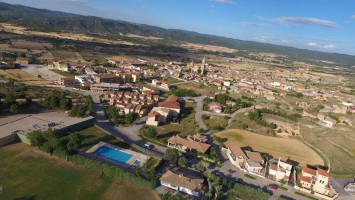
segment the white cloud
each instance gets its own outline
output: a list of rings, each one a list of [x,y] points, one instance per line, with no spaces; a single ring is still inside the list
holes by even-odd
[[[324,45],[323,48],[327,49],[331,49],[336,48],[336,45],[330,44],[328,45]]]
[[[310,42],[305,45],[318,48],[331,49],[336,48],[336,45],[331,44],[325,45],[321,45],[315,42]]]
[[[318,44],[314,42],[310,42],[306,44],[309,46],[315,47],[319,47],[319,44]]]
[[[289,43],[291,43],[287,40],[283,40],[280,42],[288,44]]]
[[[355,14],[351,17],[354,19],[355,19]]]
[[[330,28],[338,28],[338,24],[335,22],[330,21],[321,19],[314,18],[298,17],[287,17],[269,18],[265,18],[260,16],[256,16],[257,18],[261,20],[275,22],[277,23],[292,24],[310,25],[319,26]]]
[[[261,23],[247,22],[241,22],[242,26],[245,27],[271,27],[269,24]]]
[[[232,0],[209,0],[211,1],[220,3],[231,4],[237,4]]]

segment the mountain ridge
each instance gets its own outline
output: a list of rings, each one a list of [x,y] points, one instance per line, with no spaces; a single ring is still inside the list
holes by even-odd
[[[166,29],[156,26],[127,22],[121,20],[107,19],[95,16],[87,16],[51,10],[34,8],[20,5],[16,5],[0,2],[0,22],[5,22],[20,25],[30,29],[47,32],[55,31],[56,32],[68,32],[104,35],[134,34],[148,37],[150,36],[163,38],[165,43],[169,44],[185,42],[226,47],[237,50],[246,50],[252,52],[261,52],[281,54],[299,59],[316,60],[322,60],[334,62],[349,67],[355,65],[355,56],[336,53],[330,53],[305,49],[301,49],[293,47],[251,41],[247,41],[208,34],[204,34],[196,32],[177,29]]]

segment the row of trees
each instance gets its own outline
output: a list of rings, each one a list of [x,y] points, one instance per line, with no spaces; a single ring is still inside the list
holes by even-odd
[[[182,154],[180,157],[178,150],[174,148],[167,148],[167,149],[164,155],[164,160],[165,162],[170,164],[174,166],[186,167],[187,165],[187,160]]]
[[[260,125],[274,129],[277,127],[276,124],[272,123],[269,123],[262,119],[262,112],[260,110],[256,109],[256,110],[249,112],[248,116],[250,120],[251,120]]]
[[[181,88],[177,88],[179,89],[170,89],[170,91],[168,93],[169,95],[174,94],[175,96],[182,97],[195,97],[199,95],[193,90]]]
[[[43,150],[48,153],[52,153],[56,150],[58,151],[65,152],[67,155],[76,153],[77,151],[80,147],[82,139],[80,135],[76,133],[74,133],[69,136],[69,140],[65,141],[66,140],[61,140],[58,138],[62,135],[61,134],[51,129],[46,130],[48,131],[43,131],[35,130],[29,133],[28,135],[30,140],[31,146],[37,147]]]

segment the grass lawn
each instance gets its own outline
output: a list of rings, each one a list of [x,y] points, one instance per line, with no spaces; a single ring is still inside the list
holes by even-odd
[[[144,187],[126,182],[116,178],[112,178],[97,172],[58,158],[53,157],[34,148],[24,143],[11,144],[0,148],[0,176],[1,184],[3,188],[3,192],[0,196],[1,200],[20,199],[49,199],[53,200],[72,199],[81,199],[85,200],[96,199],[152,199],[157,199],[153,191]]]
[[[180,83],[185,81],[178,79],[168,76],[170,77],[165,77],[164,80],[166,80],[170,83],[168,84]]]
[[[323,165],[324,163],[321,157],[315,152],[310,148],[301,142],[295,139],[280,138],[269,136],[262,135],[242,130],[236,129],[232,129],[216,133],[216,135],[222,138],[226,138],[228,140],[225,142],[226,146],[237,144],[243,147],[247,146],[251,147],[255,151],[259,151],[263,153],[267,153],[275,158],[279,158],[281,156],[283,160],[290,159],[299,162],[300,166],[304,166],[307,164],[316,165],[318,164]]]
[[[105,142],[124,148],[130,148],[130,145],[104,132],[95,126],[93,126],[88,128],[87,128],[77,132],[78,133],[82,136],[83,139],[82,142],[80,149],[81,151],[85,151],[87,150],[96,144],[101,141]],[[60,139],[64,140],[68,139],[68,137],[70,136],[66,136]]]
[[[218,91],[217,86],[213,86],[209,87],[205,86],[201,83],[193,82],[189,82],[189,83],[178,85],[177,84],[178,88],[181,88],[193,90],[197,93],[202,95],[206,95],[212,93],[220,92],[222,90],[219,90]]]
[[[225,129],[225,128],[228,124],[228,119],[225,119],[224,116],[204,115],[208,118],[204,120],[203,121],[205,125],[206,125],[208,129],[213,130],[221,130]]]
[[[195,114],[196,104],[191,102],[187,102],[182,108],[181,112],[182,114],[182,119],[180,123],[181,124],[172,124],[172,123],[156,127],[156,129],[158,132],[158,136],[159,140],[164,140],[169,138],[177,134],[184,136],[192,135],[198,133],[199,128],[196,121],[195,120]]]
[[[50,70],[60,75],[67,77],[74,77],[79,74],[76,73],[63,71],[57,70]]]

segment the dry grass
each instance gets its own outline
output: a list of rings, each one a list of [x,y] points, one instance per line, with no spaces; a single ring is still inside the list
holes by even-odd
[[[66,33],[45,32],[26,30],[24,27],[18,26],[13,25],[5,23],[0,23],[0,26],[2,26],[4,31],[23,35],[34,35],[48,37],[64,39],[93,42],[99,42],[107,44],[119,44],[132,45],[136,45],[135,43],[119,40],[111,40],[100,38],[93,37],[82,34]]]
[[[8,69],[6,70],[0,70],[0,75],[4,76],[4,78],[8,79],[10,78],[21,82],[25,84],[32,85],[52,84],[52,81],[47,81],[40,78],[34,76],[30,74],[19,69]]]
[[[142,39],[155,40],[161,40],[164,38],[155,37],[151,36],[147,37],[139,35],[133,34],[128,34],[125,36],[130,37]]]
[[[191,43],[186,43],[180,46],[194,49],[200,49],[212,51],[224,52],[231,53],[236,51],[238,50],[228,48],[226,47],[219,46],[207,45]]]
[[[206,125],[208,129],[217,130],[222,130],[226,127],[228,123],[228,119],[226,119],[222,116],[207,115],[208,117],[208,119],[204,120],[204,124]],[[220,128],[222,129],[219,129]]]
[[[226,145],[230,145],[237,144],[241,146],[248,146],[252,148],[256,151],[267,153],[276,158],[281,157],[284,159],[290,159],[299,162],[300,166],[305,166],[306,164],[317,165],[323,165],[324,163],[321,157],[310,148],[306,145],[299,141],[294,139],[279,138],[275,137],[261,135],[250,132],[237,129],[232,129],[216,133],[216,135],[223,138],[227,138]]]

